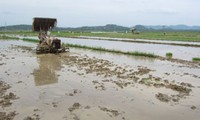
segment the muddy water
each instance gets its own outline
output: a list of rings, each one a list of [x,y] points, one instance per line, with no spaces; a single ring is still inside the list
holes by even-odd
[[[119,55],[101,52],[96,52],[80,49],[70,49],[71,53],[59,54],[46,54],[36,55],[34,52],[35,44],[28,43],[20,41],[0,41],[0,81],[4,81],[12,87],[6,92],[12,92],[20,98],[12,101],[11,99],[12,105],[5,107],[0,107],[0,111],[10,113],[8,112],[16,111],[17,115],[13,118],[16,120],[32,118],[44,120],[80,120],[86,120],[90,119],[99,120],[105,119],[110,120],[139,120],[167,120],[171,119],[194,120],[199,120],[200,105],[199,102],[200,90],[200,70],[187,65],[174,63],[152,59],[148,59],[141,57],[132,57],[123,55]],[[190,84],[183,89],[170,87],[168,83],[162,82],[165,81],[171,84],[180,86],[181,82]],[[157,97],[160,93],[168,95],[169,99]],[[148,81],[140,82],[144,79]],[[156,87],[157,84],[161,86]],[[158,84],[163,83],[164,85]],[[192,87],[187,87],[191,85]]]
[[[173,53],[173,58],[184,59],[182,60],[187,60],[191,61],[193,57],[200,57],[200,48],[188,46],[189,47],[183,46],[164,45],[160,44],[149,44],[139,43],[123,42],[119,41],[121,42],[102,40],[94,40],[99,37],[94,37],[95,39],[86,39],[70,38],[66,38],[60,37],[60,38],[64,43],[68,43],[82,45],[97,47],[103,47],[103,48],[119,50],[124,51],[138,51],[142,52],[153,53],[157,55],[165,57],[166,53],[170,52]],[[141,40],[139,41],[144,41],[164,43],[169,43],[188,44],[194,44],[199,45],[200,43],[198,42],[185,42],[169,41],[165,41],[147,40]],[[131,39],[113,39],[116,40],[133,40]],[[27,37],[29,38],[38,39],[37,37]]]
[[[63,42],[67,43],[83,45],[98,47],[101,47],[109,49],[114,49],[124,51],[138,51],[150,53],[155,53],[153,54],[159,55],[165,57],[166,53],[169,52],[173,53],[173,57],[185,60],[192,60],[193,57],[200,57],[200,48],[189,47],[179,46],[166,45],[156,44],[148,44],[136,43],[118,42],[113,41],[95,40],[80,39],[66,38],[60,38],[64,41]]]
[[[122,40],[127,41],[136,41],[134,40],[147,42],[164,43],[172,43],[185,44],[194,45],[192,44],[200,45],[200,42],[194,42],[180,41],[176,41],[162,40],[153,40],[139,39],[135,39],[121,38],[117,38],[103,37],[92,37],[84,36],[80,36],[81,38],[90,39],[100,39],[111,40],[115,40],[124,41]]]

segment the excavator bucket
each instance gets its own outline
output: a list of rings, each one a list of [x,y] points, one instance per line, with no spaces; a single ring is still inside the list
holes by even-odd
[[[57,20],[54,18],[33,18],[32,31],[35,31],[40,32],[42,30],[43,31],[47,31],[52,30],[55,26],[56,28]]]

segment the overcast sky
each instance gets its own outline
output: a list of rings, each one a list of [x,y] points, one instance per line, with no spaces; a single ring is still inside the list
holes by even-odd
[[[8,25],[25,24],[32,24],[33,17],[50,17],[57,18],[59,27],[67,27],[90,26],[94,26],[110,24],[114,24],[121,25],[129,27],[133,26],[137,24],[148,25],[175,25],[179,24],[194,25],[200,25],[200,0],[0,0],[0,26]]]

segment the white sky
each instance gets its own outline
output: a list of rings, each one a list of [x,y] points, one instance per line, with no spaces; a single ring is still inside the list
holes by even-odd
[[[114,24],[121,25],[129,27],[137,24],[148,25],[174,25],[178,24],[195,25],[200,25],[200,0],[0,0],[0,26],[8,25],[25,24],[32,24],[32,17],[50,17],[57,18],[59,27],[69,27],[90,26],[94,26],[110,24]]]

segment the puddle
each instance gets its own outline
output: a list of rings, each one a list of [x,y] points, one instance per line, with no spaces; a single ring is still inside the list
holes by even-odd
[[[195,120],[199,119],[200,106],[199,102],[200,76],[200,69],[191,66],[152,59],[148,58],[113,54],[102,52],[97,52],[81,49],[70,49],[70,53],[58,54],[46,54],[36,55],[34,52],[35,44],[23,42],[24,41],[0,41],[0,79],[1,80],[11,87],[4,93],[8,94],[11,92],[19,98],[11,100],[12,104],[6,107],[0,107],[0,110],[4,116],[9,115],[15,120],[22,119],[43,119],[53,120],[57,119],[62,120],[85,120],[92,119],[99,120],[103,119],[110,120],[129,120],[133,119],[146,120],[158,120],[179,119],[186,120],[190,119]]]

